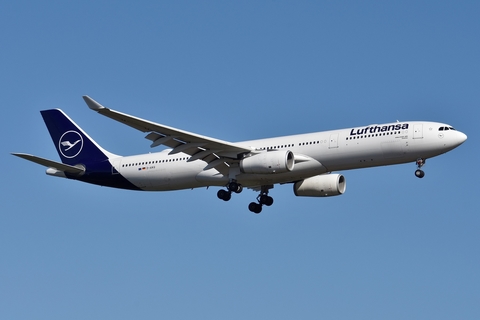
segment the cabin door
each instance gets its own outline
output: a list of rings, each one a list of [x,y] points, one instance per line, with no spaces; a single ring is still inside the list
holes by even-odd
[[[413,138],[416,139],[422,139],[423,137],[423,124],[415,124],[414,127],[414,133]]]
[[[329,146],[330,150],[332,148],[338,148],[338,133],[335,133],[330,135]]]

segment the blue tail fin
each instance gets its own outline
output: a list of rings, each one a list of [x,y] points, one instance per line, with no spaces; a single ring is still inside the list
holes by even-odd
[[[97,163],[107,160],[114,155],[103,149],[79,127],[62,111],[58,109],[47,110],[41,111],[42,116],[63,163],[70,165],[93,163]]]

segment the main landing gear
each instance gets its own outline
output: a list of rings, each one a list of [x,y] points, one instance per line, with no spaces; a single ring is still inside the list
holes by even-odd
[[[268,192],[270,188],[270,186],[262,186],[261,188],[261,192],[257,198],[258,203],[252,201],[249,205],[249,210],[254,213],[258,214],[262,211],[262,207],[263,205],[270,206],[272,205],[274,201],[272,197],[268,196]]]
[[[222,200],[227,201],[228,201],[232,198],[231,197],[232,192],[239,193],[241,193],[243,190],[243,186],[235,181],[231,181],[227,186],[227,190],[222,189],[217,192],[217,197]]]
[[[419,178],[423,178],[425,175],[424,171],[422,170],[421,169],[426,162],[426,159],[420,158],[416,161],[417,166],[417,170],[415,172],[415,176]]]
[[[248,207],[250,211],[257,214],[261,212],[263,205],[270,206],[272,205],[274,201],[272,197],[268,196],[269,189],[273,188],[273,186],[269,185],[267,186],[261,186],[261,191],[257,198],[257,202],[251,202]],[[231,181],[227,186],[227,190],[221,188],[217,193],[217,197],[224,201],[229,201],[231,198],[232,192],[237,193],[241,193],[243,190],[243,186],[235,181]]]

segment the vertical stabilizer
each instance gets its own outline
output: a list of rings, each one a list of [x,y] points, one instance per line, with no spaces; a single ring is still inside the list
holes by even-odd
[[[58,153],[63,163],[70,165],[97,163],[105,161],[115,156],[102,148],[91,138],[62,111],[58,109],[40,111],[41,113]]]

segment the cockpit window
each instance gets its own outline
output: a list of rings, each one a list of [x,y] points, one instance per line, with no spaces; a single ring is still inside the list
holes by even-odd
[[[445,131],[452,130],[456,131],[456,129],[452,127],[441,127],[440,126],[439,131]]]

